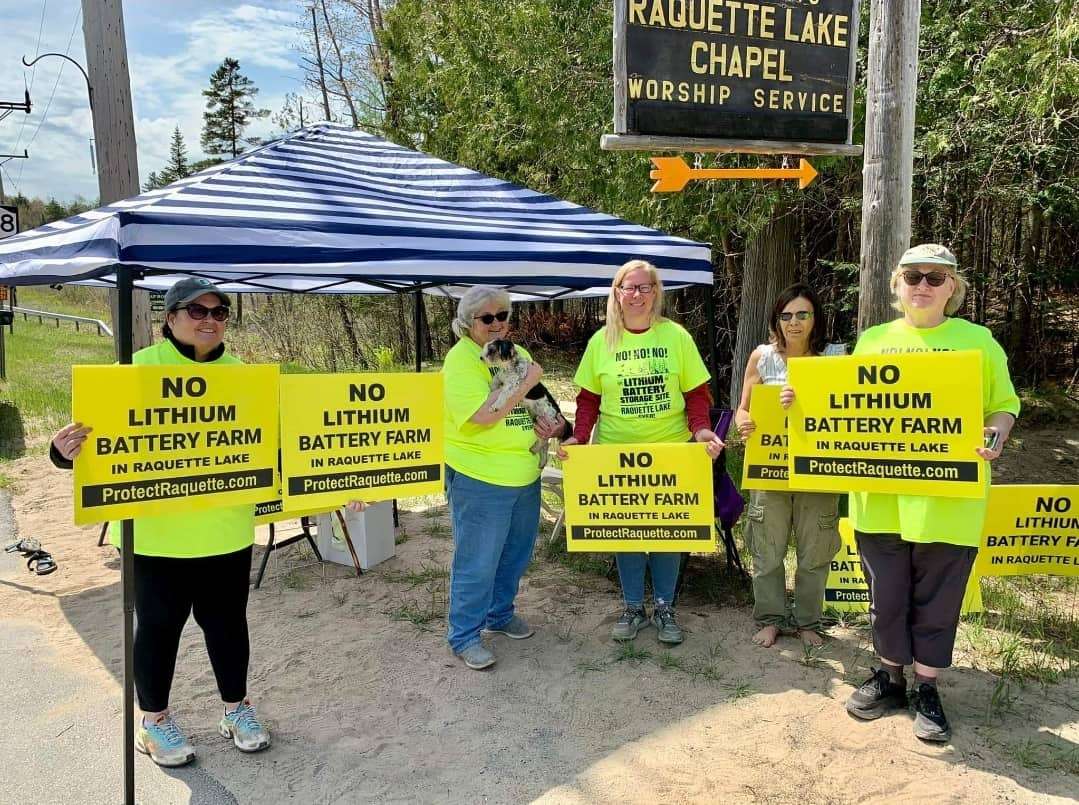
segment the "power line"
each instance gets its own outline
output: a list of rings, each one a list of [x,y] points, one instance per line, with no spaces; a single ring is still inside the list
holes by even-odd
[[[35,49],[35,55],[41,51],[41,45],[43,29],[47,6],[47,0],[43,0],[43,4],[40,22],[39,23],[39,30],[37,42]],[[16,142],[14,150],[17,150],[25,131],[29,115],[23,119]],[[28,93],[32,92],[33,87],[36,76],[36,71],[31,73],[29,88],[27,87],[24,80],[24,87]]]
[[[55,81],[50,95],[41,118],[38,122],[33,134],[27,144],[27,148],[32,145],[46,119],[65,66],[66,62],[62,62]],[[80,5],[76,15],[65,51],[65,56],[69,51],[81,16],[82,10]],[[25,163],[20,166],[19,177],[20,181],[23,174]]]

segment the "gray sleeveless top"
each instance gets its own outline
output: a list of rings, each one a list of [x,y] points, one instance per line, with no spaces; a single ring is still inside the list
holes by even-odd
[[[775,344],[768,343],[759,347],[760,355],[757,365],[759,375],[763,384],[768,385],[784,385],[787,381],[787,366],[784,358],[778,351]],[[840,343],[826,345],[821,356],[834,356],[846,354],[845,345]]]

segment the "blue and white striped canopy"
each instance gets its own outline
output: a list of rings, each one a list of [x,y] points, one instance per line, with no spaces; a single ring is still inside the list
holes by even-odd
[[[550,297],[581,294],[608,284],[619,264],[639,257],[658,265],[670,286],[712,284],[709,246],[672,236],[499,180],[344,126],[324,123],[309,127],[171,185],[0,241],[0,285],[82,282],[112,284],[116,264],[149,269],[141,287],[166,287],[183,273],[209,277],[235,291],[287,291],[357,293],[489,284],[532,296]]]

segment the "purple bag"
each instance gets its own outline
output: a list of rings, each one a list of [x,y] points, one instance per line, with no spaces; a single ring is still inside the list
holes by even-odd
[[[744,511],[745,503],[726,470],[723,454],[713,464],[713,488],[714,514],[724,529],[731,529]],[[712,408],[710,413],[715,421],[714,431],[721,439],[725,439],[733,418],[733,411]]]

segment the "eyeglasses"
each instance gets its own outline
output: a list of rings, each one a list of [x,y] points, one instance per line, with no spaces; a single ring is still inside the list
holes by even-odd
[[[915,287],[919,285],[924,277],[930,287],[938,287],[944,284],[949,275],[943,272],[935,271],[925,273],[915,270],[903,271],[901,275],[908,286]]]
[[[630,285],[624,285],[618,286],[621,292],[626,295],[632,295],[636,291],[643,295],[646,295],[652,292],[655,287],[655,285],[651,283],[640,283],[642,284]]]
[[[194,320],[204,320],[209,314],[215,321],[222,322],[228,320],[230,313],[230,308],[223,305],[216,306],[212,308],[196,303],[191,303],[189,305],[177,308],[177,310],[186,310],[189,317]]]
[[[813,311],[798,311],[796,312],[783,312],[779,314],[779,318],[784,322],[790,322],[794,318],[800,321],[805,321],[813,317]]]
[[[491,325],[496,320],[500,322],[505,322],[508,318],[510,314],[509,311],[500,311],[495,314],[487,313],[473,317],[474,320],[479,320],[485,325]]]

